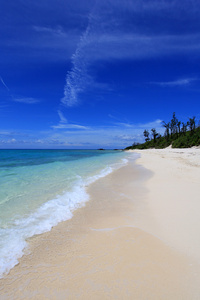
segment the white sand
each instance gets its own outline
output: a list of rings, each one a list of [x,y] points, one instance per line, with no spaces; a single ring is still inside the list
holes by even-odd
[[[169,149],[158,150],[154,149],[150,150],[136,151],[141,154],[141,158],[137,162],[153,172],[153,176],[148,181],[146,185],[148,192],[144,208],[146,211],[141,212],[145,217],[140,216],[137,225],[144,230],[157,236],[173,247],[186,254],[195,258],[200,262],[200,149],[195,148],[189,149]]]

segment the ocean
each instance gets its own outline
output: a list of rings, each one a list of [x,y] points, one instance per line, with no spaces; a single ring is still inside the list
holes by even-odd
[[[23,256],[24,249],[26,248],[28,238],[49,231],[60,222],[68,220],[73,217],[73,211],[82,206],[89,200],[89,196],[86,191],[86,186],[128,163],[128,153],[123,151],[117,151],[107,150],[103,151],[97,150],[0,150],[0,278],[18,263],[18,259]]]

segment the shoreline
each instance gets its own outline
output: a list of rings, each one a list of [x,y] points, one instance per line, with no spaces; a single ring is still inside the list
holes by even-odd
[[[125,166],[100,179],[88,186],[87,191],[90,195],[90,199],[86,206],[75,211],[72,219],[61,223],[48,232],[30,239],[28,252],[20,259],[20,263],[4,278],[0,280],[2,288],[0,290],[3,299],[67,299],[124,299],[179,299],[197,299],[200,291],[198,283],[200,276],[197,257],[191,251],[186,253],[180,249],[183,245],[176,244],[171,238],[171,226],[168,230],[168,234],[161,228],[169,213],[166,206],[163,214],[155,191],[164,195],[167,190],[157,191],[156,176],[162,177],[158,165],[156,174],[155,161],[159,164],[163,160],[162,156],[165,155],[165,167],[174,159],[166,157],[172,152],[167,150],[157,153],[143,150],[141,156],[136,163],[132,162]],[[189,168],[182,160],[180,166],[186,165],[187,173]],[[172,168],[176,169],[180,165],[176,162]],[[197,212],[199,205],[195,202],[196,208]],[[191,233],[192,227],[187,230]],[[172,228],[176,228],[173,223]]]
[[[77,159],[77,155],[77,151],[65,152],[69,159],[71,154],[76,159],[72,162],[63,160],[62,164],[58,162],[50,165],[46,164],[35,166],[35,164],[29,165],[29,161],[23,160],[27,165],[23,174],[23,167],[11,174],[9,185],[7,185],[6,176],[9,175],[9,169],[6,171],[5,176],[1,176],[1,180],[5,177],[1,192],[1,200],[4,199],[6,193],[8,193],[7,198],[11,197],[11,201],[5,201],[5,204],[1,202],[0,222],[2,227],[0,231],[1,244],[0,249],[0,279],[9,272],[14,266],[18,264],[18,259],[22,257],[27,246],[27,241],[35,235],[41,234],[49,231],[59,223],[71,219],[75,210],[83,206],[89,200],[89,196],[86,192],[86,187],[93,182],[126,164],[127,160],[123,158],[128,155],[125,153],[116,156],[112,151],[107,151],[106,155],[100,156],[95,151],[91,150],[85,152],[77,150],[82,158],[86,154],[86,159]],[[37,165],[37,158],[32,157],[31,152],[26,154],[34,160]],[[12,202],[14,198],[20,200],[13,203],[13,210],[12,207]],[[59,161],[59,152],[55,151],[54,155],[58,154]],[[15,189],[19,195],[11,195],[15,193]],[[43,157],[47,154],[45,150]],[[40,176],[45,179],[40,180]],[[25,180],[26,184],[22,184]]]

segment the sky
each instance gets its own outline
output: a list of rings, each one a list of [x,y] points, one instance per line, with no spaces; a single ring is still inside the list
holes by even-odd
[[[163,135],[162,120],[169,122],[174,111],[179,120],[186,122],[190,116],[200,120],[200,0],[58,0],[0,0],[0,149],[16,148],[47,149],[75,149],[122,148],[144,140],[143,131],[155,128]]]

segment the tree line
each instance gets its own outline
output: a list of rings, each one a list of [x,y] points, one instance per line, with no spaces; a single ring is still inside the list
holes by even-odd
[[[188,118],[188,122],[182,122],[177,119],[175,112],[174,111],[172,118],[169,122],[162,121],[162,125],[165,129],[164,135],[159,134],[155,128],[152,128],[149,132],[146,128],[143,133],[145,139],[145,143],[141,144],[135,142],[133,145],[126,148],[131,149],[136,149],[159,148],[164,148],[170,145],[175,148],[185,148],[200,145],[200,128],[197,124],[196,117]]]

